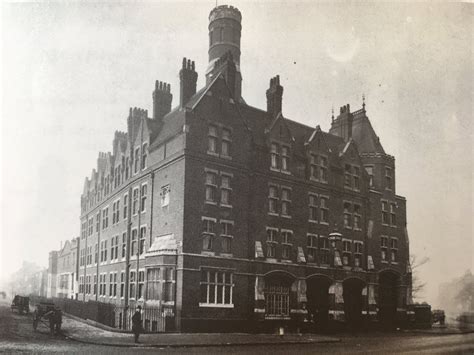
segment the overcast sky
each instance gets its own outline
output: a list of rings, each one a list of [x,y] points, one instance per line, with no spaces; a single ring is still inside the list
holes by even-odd
[[[420,258],[427,256],[432,260],[422,268],[421,275],[428,283],[425,300],[435,303],[439,283],[462,274],[473,265],[473,151],[472,124],[473,6],[468,4],[399,4],[342,2],[337,4],[313,2],[227,1],[242,11],[241,67],[243,78],[243,96],[248,103],[266,109],[265,91],[272,76],[279,74],[284,87],[283,112],[286,117],[328,131],[332,109],[350,103],[353,110],[360,108],[361,96],[365,92],[368,115],[386,151],[396,157],[397,193],[406,197],[411,251]],[[79,236],[80,197],[85,176],[95,167],[98,151],[111,151],[114,130],[125,130],[128,107],[135,106],[151,110],[151,95],[156,79],[171,83],[174,107],[179,101],[179,72],[182,56],[196,60],[199,87],[204,85],[204,71],[207,65],[208,15],[215,1],[190,2],[58,3],[24,3],[4,4],[2,9],[1,232],[1,276],[5,277],[25,260],[47,266],[48,251],[59,248],[60,241]]]

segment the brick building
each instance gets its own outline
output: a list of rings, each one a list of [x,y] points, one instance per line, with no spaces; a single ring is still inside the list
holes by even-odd
[[[319,327],[325,327],[331,319],[355,323],[372,318],[391,324],[404,314],[411,297],[411,282],[406,225],[406,199],[396,194],[394,158],[385,152],[368,118],[364,103],[361,109],[351,112],[349,104],[341,107],[328,132],[293,121],[282,114],[283,89],[277,76],[271,79],[267,94],[267,110],[247,106],[241,89],[240,54],[241,15],[236,8],[220,5],[211,11],[209,18],[209,64],[205,74],[207,84],[197,92],[195,63],[184,57],[180,73],[179,103],[173,110],[170,85],[156,80],[153,96],[153,114],[138,108],[130,109],[126,132],[115,132],[111,153],[99,153],[96,167],[85,181],[81,201],[81,234],[79,242],[79,299],[115,303],[121,310],[140,304],[172,316],[174,328],[182,331],[244,328],[296,322],[312,318]],[[145,313],[145,326],[152,331],[157,327]],[[122,312],[116,321],[122,325]]]
[[[58,253],[57,259],[56,282],[56,297],[75,299],[78,292],[77,277],[77,262],[78,238],[67,240],[57,253]]]

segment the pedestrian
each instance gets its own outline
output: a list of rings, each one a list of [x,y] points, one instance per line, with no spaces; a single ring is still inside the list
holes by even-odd
[[[136,343],[140,342],[138,341],[140,332],[142,329],[141,309],[141,306],[138,306],[132,318],[132,331],[134,334],[135,343]]]

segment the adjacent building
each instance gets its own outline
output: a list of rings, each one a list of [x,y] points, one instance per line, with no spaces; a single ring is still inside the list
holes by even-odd
[[[312,127],[293,121],[282,113],[283,90],[278,75],[271,79],[266,94],[268,107],[264,111],[246,104],[243,93],[240,57],[241,12],[231,6],[218,6],[211,11],[209,18],[209,64],[205,74],[207,84],[198,90],[194,61],[184,58],[181,66],[178,104],[173,108],[170,84],[158,81],[154,84],[152,113],[140,108],[129,109],[126,132],[115,131],[111,152],[99,153],[97,165],[85,180],[81,200],[81,232],[78,244],[78,299],[114,303],[117,307],[117,327],[127,323],[126,311],[138,304],[145,306],[145,328],[153,331],[159,328],[151,310],[156,309],[172,321],[173,328],[182,331],[240,329],[313,321],[322,328],[334,319],[356,324],[366,318],[393,324],[404,315],[411,300],[411,281],[405,198],[396,194],[396,170],[394,157],[386,153],[369,120],[365,105],[353,112],[346,104],[331,119],[330,132],[323,132],[316,121]]]

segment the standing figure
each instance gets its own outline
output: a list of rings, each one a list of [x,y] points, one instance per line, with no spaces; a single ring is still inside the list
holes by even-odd
[[[132,318],[132,331],[134,334],[135,343],[138,343],[139,335],[142,328],[141,310],[141,306],[138,306]]]

